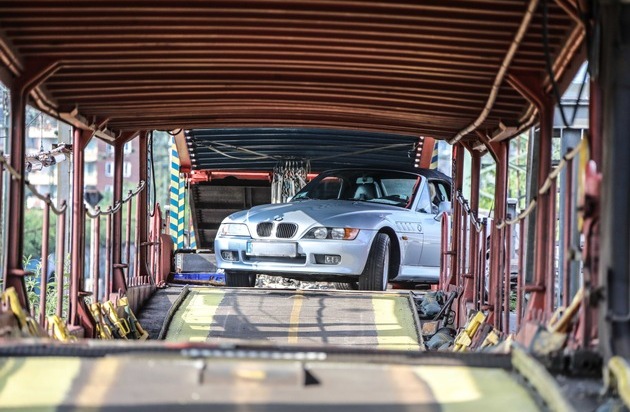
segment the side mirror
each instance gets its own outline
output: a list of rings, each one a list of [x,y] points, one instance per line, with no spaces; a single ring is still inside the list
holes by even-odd
[[[439,203],[438,208],[438,214],[445,213],[451,213],[451,202],[449,201],[443,201]]]
[[[446,213],[447,214],[451,213],[451,202],[449,201],[443,201],[439,203],[438,207],[438,211],[435,217],[435,221],[440,220],[441,216]]]

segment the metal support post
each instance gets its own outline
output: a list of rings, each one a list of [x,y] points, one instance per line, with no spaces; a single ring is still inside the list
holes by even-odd
[[[505,241],[504,236],[506,232],[502,229],[497,229],[496,225],[506,221],[507,205],[508,165],[508,141],[495,142],[491,142],[485,134],[477,132],[480,139],[488,149],[496,163],[494,204],[494,219],[491,230],[490,262],[489,295],[489,305],[493,307],[493,311],[488,318],[488,322],[492,321],[497,329],[500,327],[502,306],[502,283],[504,259],[508,252],[505,251]]]
[[[21,177],[22,181],[18,180],[14,177],[9,178],[8,197],[8,221],[12,223],[6,228],[7,233],[4,288],[14,287],[22,306],[28,309],[30,305],[27,298],[22,258],[23,252],[24,208],[24,198],[25,191],[24,184],[25,126],[25,109],[27,93],[23,88],[16,84],[11,87],[11,118],[10,165]]]
[[[455,285],[459,291],[461,284],[461,276],[464,269],[462,263],[463,261],[462,256],[464,252],[462,241],[465,236],[462,231],[463,223],[463,208],[459,201],[455,200],[457,196],[452,196],[453,202],[453,218],[452,241],[452,250],[456,253],[452,256],[451,273],[451,282],[455,279]],[[461,144],[456,144],[453,148],[454,157],[453,162],[453,175],[455,183],[454,190],[454,194],[462,193],[463,187],[464,159],[464,146]],[[465,314],[457,310],[455,321],[457,325],[465,323]],[[460,292],[455,307],[460,309],[463,299]],[[450,286],[446,285],[447,289]]]
[[[473,307],[478,307],[479,302],[475,300],[479,296],[474,292],[479,290],[479,277],[483,275],[479,272],[478,258],[479,260],[479,234],[475,225],[471,222],[468,234],[469,239],[468,244],[469,249],[468,254],[468,273],[469,277],[464,280],[462,295],[462,304],[460,309],[466,316],[469,303]],[[481,157],[478,151],[473,150],[469,150],[471,157],[471,180],[469,205],[472,216],[471,221],[478,218],[480,179]]]
[[[148,242],[148,190],[145,189],[138,194],[137,204],[136,239],[136,261],[137,267],[134,271],[135,276],[141,277],[148,276],[147,264],[149,260],[147,250],[147,246],[143,246]],[[139,149],[139,179],[148,183],[148,132],[144,131],[140,133],[138,145]],[[152,186],[151,190],[156,190]]]
[[[558,294],[557,304],[567,307],[576,292],[579,281],[579,263],[574,258],[574,251],[580,248],[575,206],[577,202],[577,194],[575,180],[576,174],[575,170],[576,162],[568,158],[566,167],[560,174],[560,191],[559,230],[561,235],[559,252],[558,283],[561,288]],[[569,152],[579,145],[581,140],[581,131],[567,129],[562,133],[561,152],[564,154]]]
[[[107,289],[107,293],[118,292],[126,292],[127,287],[124,272],[125,267],[122,263],[122,206],[119,211],[114,213],[112,219],[112,231],[110,240],[112,243],[112,253],[111,255],[113,266],[111,281],[111,289]],[[113,187],[113,203],[114,207],[122,201],[123,185],[123,164],[124,166],[123,151],[125,141],[121,140],[114,145],[114,164]]]
[[[23,74],[10,85],[11,97],[11,121],[10,166],[19,174],[19,179],[13,178],[9,180],[8,208],[7,209],[8,221],[12,223],[6,228],[6,246],[5,251],[4,288],[15,287],[21,305],[28,310],[30,306],[27,297],[24,279],[25,273],[22,260],[23,248],[25,181],[25,110],[28,94],[57,70],[59,66],[57,62],[41,59],[35,64],[25,67]]]
[[[39,319],[40,325],[44,326],[46,323],[46,310],[47,302],[48,280],[47,276],[48,270],[49,233],[50,217],[50,206],[47,202],[43,211],[42,236],[40,270],[40,286]],[[50,200],[50,196],[48,195],[48,200]]]
[[[531,295],[528,307],[530,313],[535,313],[541,310],[548,315],[552,310],[551,300],[546,297],[546,285],[548,277],[555,277],[555,274],[547,271],[553,266],[552,257],[548,254],[555,235],[550,215],[551,209],[551,197],[548,191],[545,195],[537,195],[537,206],[535,233],[534,237],[535,245],[535,252],[533,266],[534,285],[526,285],[525,289],[530,291]],[[508,77],[509,84],[538,108],[540,120],[540,137],[538,143],[537,157],[538,161],[537,179],[539,185],[547,178],[551,171],[551,152],[554,106],[552,98],[543,90],[542,81],[539,77],[526,73],[511,73]]]
[[[66,235],[65,231],[66,227],[66,217],[67,209],[57,217],[56,252],[56,261],[55,278],[57,285],[57,292],[56,315],[61,318],[63,317],[63,306],[65,291],[64,292],[65,274],[65,243]]]
[[[85,250],[84,246],[85,222],[84,191],[84,152],[85,148],[93,136],[93,132],[75,128],[73,132],[73,186],[72,231],[70,295],[70,324],[74,325],[78,325],[78,305],[79,293],[82,289],[82,284],[84,276],[84,262]]]
[[[592,246],[585,261],[585,272],[590,274],[592,284],[587,284],[591,305],[595,300],[599,305],[599,342],[605,358],[615,355],[630,358],[630,352],[630,197],[628,193],[630,174],[630,140],[627,135],[630,128],[630,74],[630,24],[630,3],[623,1],[612,2],[599,0],[600,21],[596,22],[601,33],[601,45],[597,45],[600,56],[595,88],[596,96],[601,96],[601,107],[598,99],[591,101],[592,139],[593,159],[598,163],[590,165],[592,170],[587,174],[586,193],[591,195],[585,207],[585,233],[588,244]],[[604,174],[601,183],[601,199],[598,195],[598,176],[599,171]],[[603,148],[602,161],[597,158],[599,148]],[[595,296],[600,284],[603,290]],[[589,336],[594,331],[586,329]]]
[[[547,244],[546,257],[547,267],[544,273],[547,273],[546,280],[545,308],[548,314],[554,311],[556,306],[556,269],[555,265],[556,237],[556,209],[557,187],[556,180],[553,180],[549,192],[548,213],[550,225],[548,229],[550,240]]]
[[[94,302],[99,302],[99,291],[100,273],[99,275],[100,267],[100,215],[92,219],[92,251],[91,255],[92,259],[92,281],[93,283],[92,288],[93,298]],[[97,208],[97,212],[99,211]]]

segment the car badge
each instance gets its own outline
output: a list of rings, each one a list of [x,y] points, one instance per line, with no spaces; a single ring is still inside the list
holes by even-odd
[[[279,221],[278,222],[283,220],[283,217],[278,215],[279,216],[275,216],[274,219],[275,221]]]

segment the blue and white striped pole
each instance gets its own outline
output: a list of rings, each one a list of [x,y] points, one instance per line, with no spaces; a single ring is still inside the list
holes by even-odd
[[[175,249],[184,249],[184,243],[185,187],[184,181],[180,177],[180,164],[177,149],[173,138],[171,142],[170,161],[170,192],[169,233],[173,240]]]

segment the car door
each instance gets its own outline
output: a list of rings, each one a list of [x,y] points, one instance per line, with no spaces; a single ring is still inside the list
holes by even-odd
[[[427,186],[431,204],[431,213],[423,213],[423,219],[424,239],[423,250],[419,264],[421,266],[436,267],[440,265],[441,243],[441,219],[435,219],[440,202],[449,200],[449,190],[447,186],[444,182],[437,180],[429,180]]]

